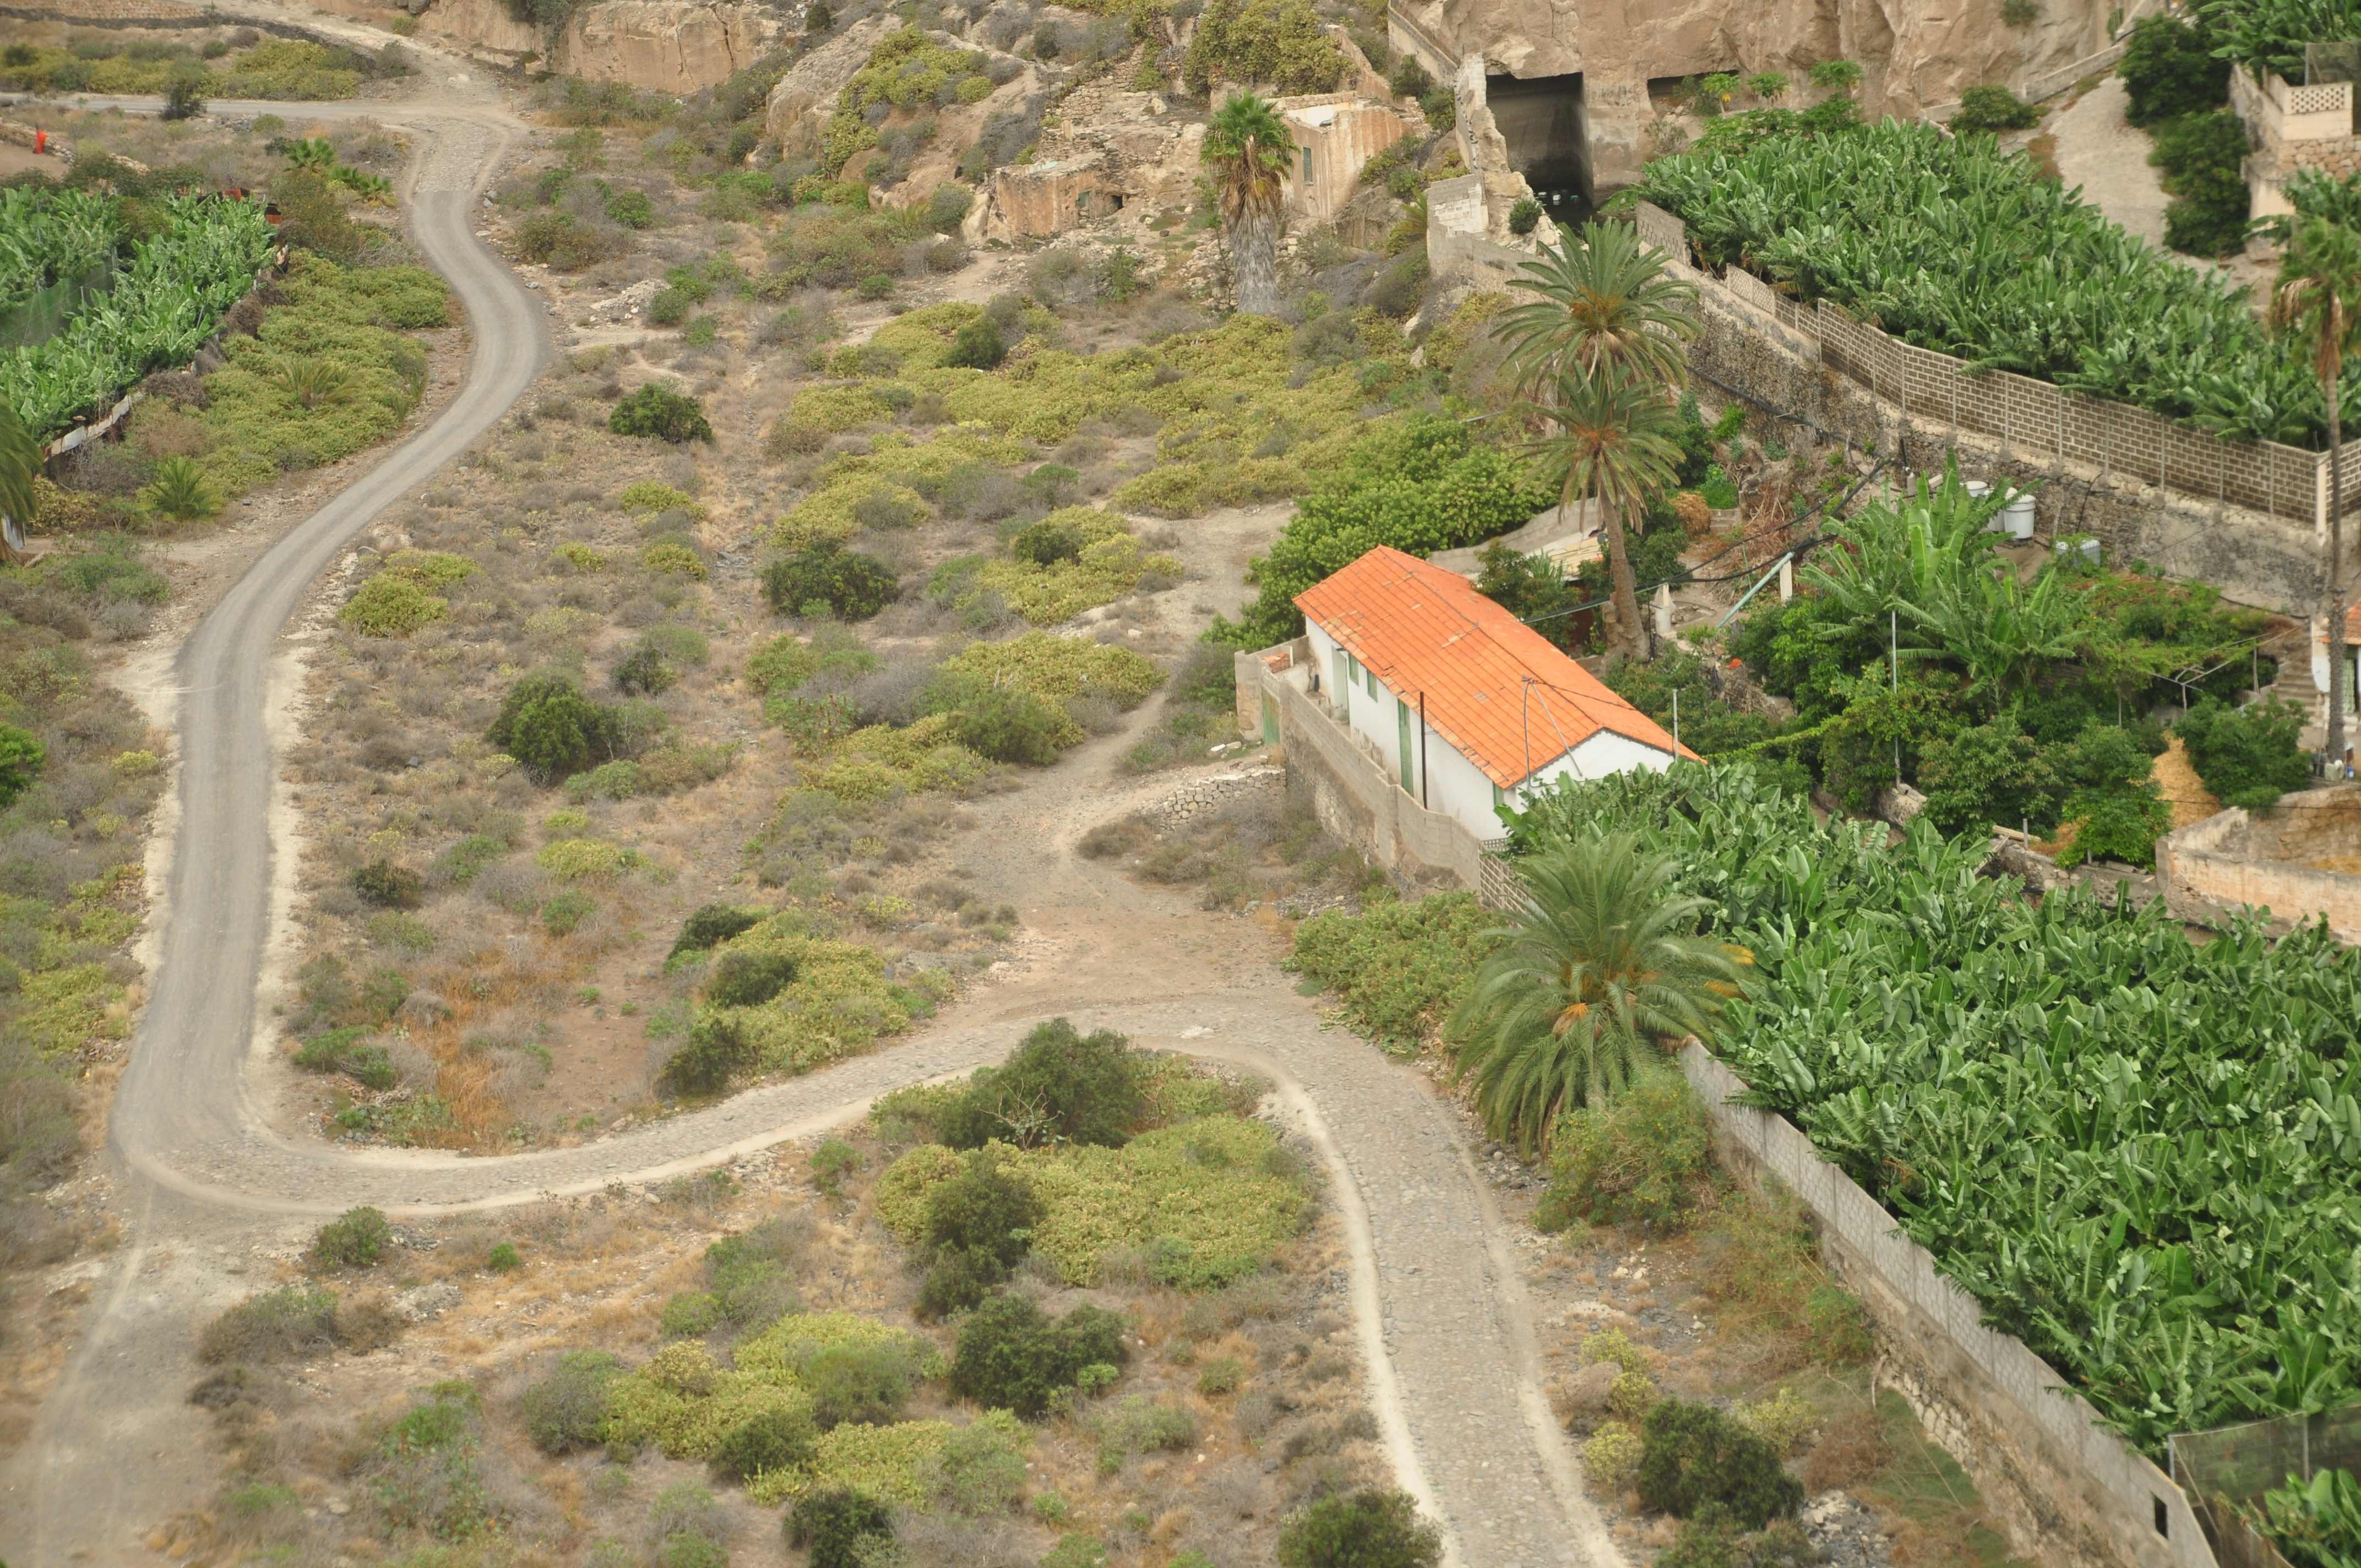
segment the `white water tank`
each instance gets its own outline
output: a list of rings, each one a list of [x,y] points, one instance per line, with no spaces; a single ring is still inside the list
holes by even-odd
[[[2035,523],[2035,499],[2029,491],[2020,491],[2012,496],[1993,520],[1993,525],[2013,541],[2026,541],[2033,537]]]

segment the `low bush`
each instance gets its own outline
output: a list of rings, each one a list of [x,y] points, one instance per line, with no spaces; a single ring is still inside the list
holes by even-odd
[[[511,684],[486,739],[516,760],[529,774],[543,783],[555,783],[614,757],[622,743],[622,729],[616,710],[587,698],[570,675],[557,671],[523,675]]]
[[[494,1245],[487,1253],[485,1267],[490,1272],[503,1274],[515,1272],[522,1266],[522,1260],[518,1249],[513,1244],[504,1242]]]
[[[658,1080],[661,1087],[676,1095],[712,1095],[726,1089],[733,1078],[755,1065],[758,1053],[742,1026],[727,1016],[706,1014],[693,1023],[687,1036],[666,1061]]]
[[[1269,84],[1282,94],[1334,93],[1345,71],[1343,54],[1325,31],[1310,0],[1213,0],[1200,17],[1182,62],[1182,78],[1192,94],[1209,98],[1217,83]]]
[[[688,916],[670,950],[671,957],[693,951],[705,951],[752,927],[764,917],[760,911],[730,905],[711,904],[700,906]]]
[[[2125,82],[2127,100],[2125,116],[2133,126],[2144,126],[2221,106],[2228,96],[2230,61],[2213,53],[2213,39],[2202,25],[2177,16],[2151,16],[2135,24],[2117,73]]]
[[[987,371],[997,369],[1005,359],[1007,349],[998,323],[988,314],[975,316],[958,329],[950,347],[942,359],[944,366]]]
[[[521,1398],[521,1409],[529,1437],[543,1453],[556,1455],[593,1447],[601,1442],[608,1410],[609,1386],[621,1370],[615,1356],[598,1350],[564,1353],[550,1374],[529,1386]]]
[[[898,1420],[919,1377],[920,1370],[913,1347],[898,1341],[827,1345],[803,1362],[797,1379],[812,1398],[814,1419],[822,1431],[848,1422],[879,1425]]]
[[[314,1266],[333,1268],[373,1266],[381,1260],[391,1239],[391,1229],[383,1212],[372,1207],[363,1206],[353,1209],[318,1229],[309,1253]]]
[[[2268,811],[2283,793],[2306,787],[2311,777],[2309,762],[2299,744],[2302,723],[2301,709],[2274,698],[2242,708],[2233,708],[2215,698],[2202,698],[2173,727],[2186,745],[2190,761],[2209,792],[2225,805]]]
[[[815,608],[846,620],[864,620],[875,615],[895,597],[898,584],[894,569],[885,562],[823,541],[771,563],[764,570],[763,581],[765,598],[777,614],[809,615]]]
[[[829,1138],[823,1140],[811,1153],[809,1163],[814,1187],[831,1197],[842,1195],[844,1178],[862,1168],[863,1161],[859,1150],[842,1139]]]
[[[1024,1256],[1031,1232],[1040,1218],[1042,1209],[1031,1185],[988,1149],[978,1149],[967,1156],[961,1172],[932,1188],[926,1197],[924,1239],[938,1253],[947,1252],[990,1258],[1005,1271]]]
[[[1682,1228],[1694,1214],[1708,1179],[1709,1139],[1701,1104],[1679,1071],[1663,1068],[1639,1077],[1611,1100],[1565,1113],[1553,1134],[1550,1185],[1535,1218],[1543,1230],[1561,1228],[1572,1218],[1665,1231]]]
[[[1013,1433],[1005,1422],[982,1420],[950,1432],[939,1450],[921,1464],[918,1479],[932,1505],[969,1517],[990,1518],[1007,1514],[1022,1497],[1029,1467],[1024,1459],[1022,1429]]]
[[[208,1364],[264,1361],[314,1354],[335,1344],[335,1316],[337,1298],[329,1290],[315,1287],[290,1286],[255,1295],[218,1315],[200,1334],[198,1358]]]
[[[877,1543],[892,1541],[891,1514],[884,1504],[850,1487],[831,1487],[809,1493],[799,1498],[785,1519],[785,1531],[791,1545],[809,1551],[809,1568],[866,1568],[875,1559]]]
[[[2040,111],[2036,106],[2023,103],[2005,86],[1984,85],[1966,89],[1961,94],[1960,106],[1949,124],[1955,133],[1978,132],[1993,133],[2027,128],[2039,122]]]
[[[954,1391],[989,1409],[1009,1410],[1020,1417],[1037,1417],[1047,1409],[1053,1397],[1078,1385],[1088,1366],[1120,1367],[1127,1359],[1123,1319],[1099,1309],[1082,1305],[1052,1321],[1028,1298],[1003,1293],[984,1300],[961,1327],[950,1371]]]
[[[763,950],[733,949],[724,952],[714,966],[706,988],[707,1000],[716,1007],[754,1007],[772,999],[795,980],[796,969],[792,959],[782,953]]]
[[[356,869],[349,879],[354,892],[363,902],[381,908],[413,909],[422,902],[424,889],[423,879],[419,873],[380,858]]]
[[[1098,1467],[1102,1475],[1115,1475],[1135,1456],[1143,1453],[1175,1452],[1194,1446],[1199,1434],[1196,1418],[1187,1408],[1167,1403],[1155,1403],[1138,1396],[1129,1396],[1098,1418]]]
[[[324,1031],[303,1041],[293,1059],[295,1065],[304,1070],[349,1076],[373,1091],[394,1088],[398,1076],[383,1047],[367,1041],[368,1031],[361,1026],[348,1025]]]
[[[1767,1441],[1720,1410],[1707,1405],[1666,1398],[1648,1412],[1642,1427],[1642,1452],[1635,1480],[1644,1508],[1686,1519],[1709,1505],[1717,1505],[1747,1530],[1760,1530],[1773,1519],[1793,1514],[1803,1501],[1802,1486],[1784,1470],[1781,1455]]]
[[[1441,1532],[1420,1516],[1414,1500],[1400,1491],[1364,1489],[1356,1493],[1325,1497],[1287,1518],[1277,1546],[1279,1568],[1433,1568],[1443,1555]]]
[[[711,1461],[717,1470],[735,1479],[748,1482],[766,1473],[791,1470],[807,1464],[812,1456],[818,1431],[812,1416],[800,1409],[782,1409],[760,1411],[730,1430],[717,1446]]]
[[[1127,1037],[1109,1029],[1082,1034],[1060,1017],[1036,1026],[1001,1067],[979,1070],[955,1101],[944,1108],[937,1122],[938,1137],[950,1146],[973,1149],[994,1138],[1027,1147],[1049,1143],[1121,1146],[1140,1125],[1146,1108],[1147,1057],[1131,1047]]]
[[[1468,894],[1445,894],[1408,901],[1379,901],[1356,916],[1341,911],[1325,911],[1299,926],[1289,965],[1338,992],[1353,1027],[1384,1046],[1414,1048],[1457,1007],[1491,944],[1488,934],[1499,922]]]
[[[615,434],[658,438],[676,445],[693,441],[712,442],[713,431],[699,403],[695,399],[658,383],[649,382],[620,400],[609,414],[609,428]]]
[[[1778,1519],[1762,1530],[1747,1530],[1727,1509],[1709,1504],[1684,1523],[1673,1545],[1656,1559],[1655,1568],[1806,1568],[1824,1560],[1803,1530],[1795,1520]]]
[[[339,610],[338,620],[367,635],[380,637],[407,637],[427,625],[447,618],[448,602],[412,581],[382,571],[365,581]]]
[[[2186,115],[2161,124],[2155,132],[2151,161],[2161,169],[2163,188],[2173,196],[2166,214],[2166,243],[2172,249],[2202,257],[2224,257],[2238,253],[2246,244],[2251,196],[2242,169],[2248,150],[2245,123],[2234,111]]]

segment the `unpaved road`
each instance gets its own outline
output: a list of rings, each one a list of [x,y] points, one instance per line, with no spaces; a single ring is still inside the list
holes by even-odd
[[[1144,1045],[1237,1062],[1274,1079],[1281,1111],[1320,1150],[1347,1224],[1359,1328],[1381,1427],[1404,1484],[1446,1525],[1454,1560],[1471,1568],[1620,1563],[1543,1398],[1519,1279],[1456,1114],[1422,1075],[1324,1025],[1238,922],[1136,885],[1074,853],[1082,831],[1144,794],[1113,770],[1129,730],[1088,746],[1026,789],[981,802],[972,865],[980,886],[1015,904],[1043,946],[1024,972],[973,994],[927,1032],[863,1058],[586,1146],[493,1159],[344,1148],[273,1135],[250,1100],[247,1073],[258,1051],[256,994],[271,920],[273,758],[265,692],[283,630],[324,569],[396,497],[422,484],[491,424],[532,381],[550,354],[543,307],[472,236],[473,203],[522,128],[491,102],[451,94],[446,78],[434,103],[277,106],[291,115],[366,115],[412,132],[415,155],[404,195],[414,240],[466,304],[476,350],[467,385],[426,429],[270,548],[191,635],[179,656],[179,823],[151,993],[116,1097],[108,1142],[126,1240],[102,1275],[85,1332],[0,1490],[0,1555],[24,1565],[152,1562],[140,1539],[161,1516],[206,1495],[214,1474],[206,1419],[185,1405],[192,1326],[257,1283],[242,1277],[257,1241],[284,1244],[313,1218],[368,1202],[405,1216],[500,1206],[693,1170],[854,1119],[878,1092],[996,1059],[1037,1020],[1059,1014],[1126,1031]]]

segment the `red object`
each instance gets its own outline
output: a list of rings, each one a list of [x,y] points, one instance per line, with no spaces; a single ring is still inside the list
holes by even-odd
[[[46,154],[46,130],[37,129],[34,146],[34,151],[38,154]]]
[[[1604,729],[1660,751],[1675,751],[1675,740],[1642,712],[1456,574],[1381,545],[1295,598],[1297,607],[1397,694],[1423,693],[1430,728],[1497,784],[1506,788]]]

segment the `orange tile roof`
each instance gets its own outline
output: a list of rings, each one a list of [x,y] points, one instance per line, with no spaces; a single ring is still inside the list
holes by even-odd
[[[1603,729],[1669,753],[1676,744],[1665,730],[1459,575],[1382,545],[1295,598],[1296,606],[1399,696],[1415,705],[1422,693],[1427,725],[1503,788],[1512,787]]]

